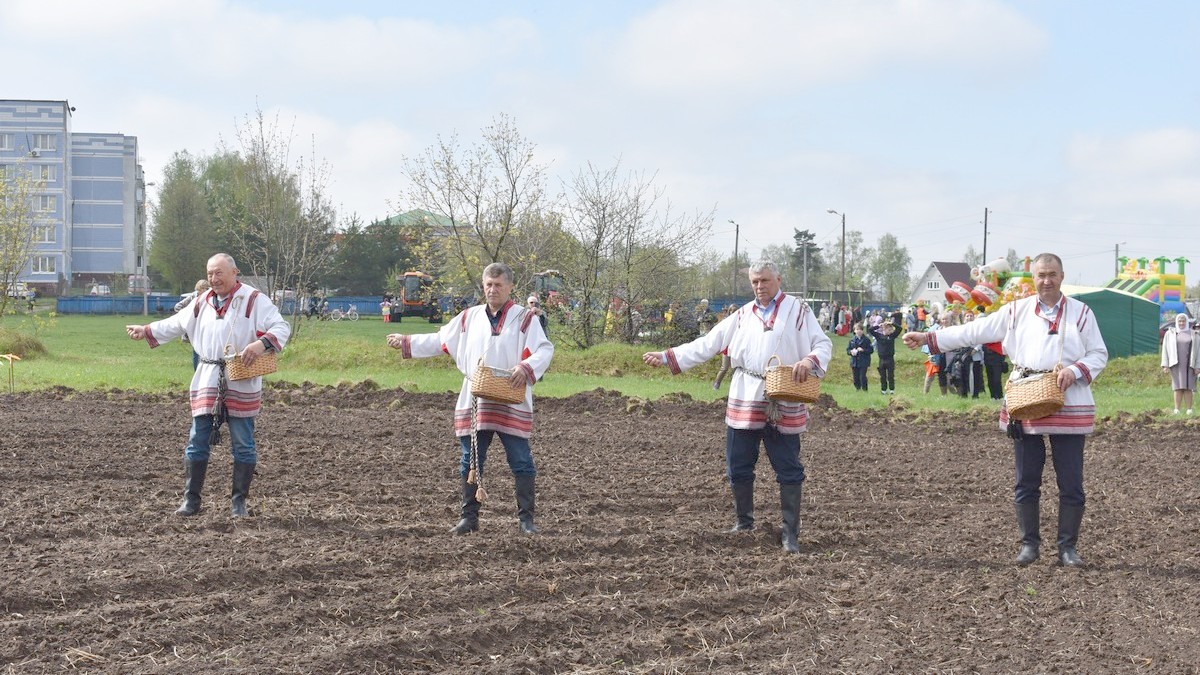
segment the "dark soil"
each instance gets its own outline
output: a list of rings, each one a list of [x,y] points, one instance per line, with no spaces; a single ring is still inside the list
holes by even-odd
[[[1029,568],[1016,568],[1017,537],[1011,500],[1012,449],[989,415],[923,419],[900,408],[853,414],[823,400],[802,445],[807,470],[800,555],[783,555],[778,544],[778,493],[766,457],[760,462],[757,501],[760,530],[733,536],[731,498],[724,477],[722,404],[666,400],[649,403],[599,391],[560,400],[539,400],[535,434],[541,536],[519,536],[509,474],[498,445],[492,455],[480,533],[448,537],[458,513],[457,447],[450,430],[453,396],[380,391],[369,385],[332,389],[278,385],[269,390],[259,428],[260,461],[246,520],[229,517],[230,458],[226,448],[214,452],[200,516],[174,517],[182,486],[181,454],[188,422],[184,397],[59,390],[0,398],[0,673],[411,672],[509,673],[536,672],[1200,672],[1200,489],[1196,422],[1114,416],[1087,444],[1088,509],[1079,548],[1090,567],[1066,570],[1053,565],[1057,494],[1047,466],[1043,516],[1043,558]]]

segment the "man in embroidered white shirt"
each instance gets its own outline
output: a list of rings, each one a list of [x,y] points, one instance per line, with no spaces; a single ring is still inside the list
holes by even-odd
[[[905,344],[913,349],[927,344],[931,355],[971,345],[998,342],[1015,365],[1009,381],[1032,374],[1054,377],[1057,385],[1064,393],[1064,405],[1057,411],[1035,420],[1018,420],[1009,418],[1007,404],[1000,410],[1000,425],[1013,439],[1015,466],[1014,502],[1021,539],[1017,565],[1029,565],[1039,557],[1040,537],[1039,531],[1041,486],[1048,438],[1059,489],[1058,538],[1057,564],[1079,568],[1085,564],[1076,549],[1085,503],[1083,472],[1085,438],[1094,430],[1095,405],[1090,386],[1106,366],[1108,354],[1095,317],[1086,304],[1062,294],[1063,269],[1061,259],[1053,253],[1042,253],[1033,260],[1032,271],[1037,295],[1012,302],[982,319],[933,332],[908,332],[904,337]]]
[[[726,406],[726,446],[727,474],[733,494],[736,519],[732,532],[750,531],[754,526],[753,492],[756,466],[761,446],[765,447],[780,487],[782,548],[789,553],[798,552],[799,509],[805,472],[800,459],[800,434],[805,431],[808,417],[806,404],[770,400],[766,397],[764,374],[773,355],[779,357],[780,363],[792,366],[793,380],[803,382],[809,377],[823,377],[832,353],[832,344],[808,304],[781,292],[782,278],[773,261],[759,261],[749,267],[749,278],[756,300],[739,308],[695,341],[661,352],[647,352],[642,359],[650,366],[666,365],[677,374],[722,353],[727,354],[734,369]]]
[[[126,326],[128,336],[134,340],[146,340],[152,349],[177,337],[187,337],[199,358],[189,389],[192,426],[185,452],[185,489],[183,501],[176,513],[182,516],[195,516],[201,508],[201,496],[212,446],[222,425],[227,425],[234,464],[231,491],[231,516],[242,517],[249,515],[246,502],[257,462],[255,421],[261,409],[262,379],[258,376],[240,380],[228,380],[226,373],[227,360],[237,353],[247,367],[266,351],[281,352],[290,337],[291,327],[266,295],[241,282],[235,260],[227,254],[219,252],[208,260],[206,270],[210,290],[199,294],[173,316],[150,324]]]
[[[535,314],[510,300],[514,285],[512,268],[503,263],[493,263],[484,268],[482,282],[486,303],[462,311],[436,333],[415,335],[394,333],[387,336],[388,345],[401,351],[403,358],[423,358],[446,354],[454,360],[464,378],[454,413],[454,427],[461,446],[460,483],[463,497],[459,522],[450,530],[451,534],[462,535],[477,530],[480,505],[487,493],[480,488],[489,445],[495,435],[499,434],[514,481],[520,532],[534,535],[539,531],[534,523],[536,470],[529,440],[533,426],[532,387],[549,367],[554,350]],[[524,389],[523,401],[517,405],[475,398],[470,391],[470,379],[481,364],[491,368],[508,371],[509,384],[515,389]],[[477,449],[472,453],[473,439]]]

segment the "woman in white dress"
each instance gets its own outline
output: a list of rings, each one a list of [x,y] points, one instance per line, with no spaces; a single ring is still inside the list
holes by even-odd
[[[1186,409],[1186,414],[1193,415],[1193,393],[1196,389],[1197,375],[1200,371],[1200,344],[1196,346],[1189,316],[1181,313],[1176,315],[1174,325],[1167,330],[1162,343],[1161,364],[1164,373],[1169,373],[1174,393],[1174,414],[1179,414],[1181,409]]]

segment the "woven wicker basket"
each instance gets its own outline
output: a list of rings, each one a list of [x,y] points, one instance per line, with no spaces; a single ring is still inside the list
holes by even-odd
[[[250,367],[244,364],[240,355],[236,355],[227,364],[226,369],[228,380],[243,380],[276,372],[278,367],[277,357],[274,352],[268,351],[258,356]]]
[[[492,401],[509,404],[519,404],[525,401],[525,388],[513,388],[510,383],[511,372],[503,369],[488,367],[481,361],[477,364],[471,379],[470,391],[474,396]]]
[[[1051,372],[1034,374],[1022,379],[1008,381],[1005,385],[1005,403],[1009,417],[1019,420],[1035,420],[1054,414],[1064,406],[1065,394],[1057,385],[1057,376],[1062,366],[1057,364]]]
[[[792,378],[792,366],[784,365],[771,366],[772,361],[780,361],[778,355],[773,355],[768,361],[764,379],[766,384],[765,389],[766,396],[771,399],[793,402],[813,403],[818,399],[820,388],[820,379],[811,375],[803,382],[795,382]]]

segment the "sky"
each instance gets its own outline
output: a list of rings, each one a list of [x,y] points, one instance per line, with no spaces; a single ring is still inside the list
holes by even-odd
[[[960,261],[969,246],[993,259],[1012,249],[1021,257],[1051,250],[1063,257],[1067,283],[1100,286],[1113,277],[1116,256],[1188,258],[1191,286],[1200,278],[1200,4],[1192,0],[700,0],[329,2],[314,0],[5,0],[0,6],[0,55],[6,65],[0,99],[69,100],[74,131],[136,135],[147,181],[158,182],[173,153],[211,154],[223,143],[235,144],[238,126],[258,109],[293,133],[295,153],[315,156],[331,170],[327,193],[344,217],[354,213],[367,222],[406,210],[404,160],[451,136],[470,146],[499,115],[510,116],[549,170],[554,193],[587,164],[650,174],[677,211],[715,212],[709,249],[731,256],[735,245],[756,257],[765,245],[791,244],[794,229],[812,231],[819,245],[834,246],[844,224],[871,246],[890,233],[910,252],[914,278],[933,261]]]

